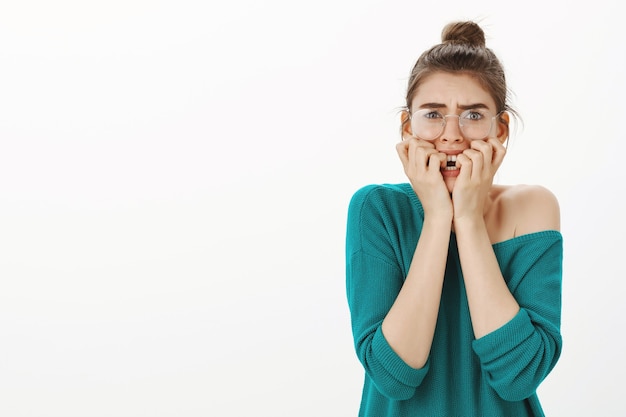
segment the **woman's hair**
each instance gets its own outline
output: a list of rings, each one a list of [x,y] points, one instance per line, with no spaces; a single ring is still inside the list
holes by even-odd
[[[495,102],[497,112],[507,111],[517,116],[516,111],[508,104],[509,91],[506,84],[505,75],[503,67],[493,51],[485,46],[485,36],[483,31],[477,23],[469,21],[447,23],[442,32],[442,43],[435,45],[426,51],[419,57],[410,74],[406,96],[406,109],[411,110],[411,103],[418,89],[425,78],[436,72],[443,72],[459,74],[467,74],[475,78],[490,94]],[[403,124],[408,123],[408,118]]]

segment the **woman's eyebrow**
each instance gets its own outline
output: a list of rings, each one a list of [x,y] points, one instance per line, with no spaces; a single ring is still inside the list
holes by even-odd
[[[484,109],[488,110],[489,108],[488,106],[482,103],[475,103],[473,104],[463,105],[459,105],[458,107],[463,110],[478,109]]]
[[[448,107],[444,104],[440,103],[425,103],[419,106],[420,109],[435,109],[444,108]]]

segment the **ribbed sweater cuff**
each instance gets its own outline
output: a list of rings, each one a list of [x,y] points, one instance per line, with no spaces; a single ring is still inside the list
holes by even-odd
[[[373,353],[388,373],[394,376],[399,382],[408,386],[417,387],[421,382],[428,371],[429,367],[429,359],[422,368],[417,369],[413,368],[404,362],[393,350],[383,335],[381,326],[379,327],[374,336],[372,342],[372,347]]]
[[[498,329],[478,339],[474,340],[473,345],[473,349],[483,362],[489,362],[496,359],[506,353],[511,351],[534,334],[535,329],[526,310],[521,308],[517,314],[507,323]]]

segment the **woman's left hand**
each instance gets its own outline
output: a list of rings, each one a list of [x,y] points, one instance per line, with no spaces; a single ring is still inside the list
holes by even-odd
[[[469,148],[457,156],[457,163],[460,167],[460,173],[456,179],[452,195],[454,210],[454,219],[458,220],[467,218],[482,219],[483,215],[484,204],[492,185],[494,176],[504,157],[506,149],[498,139],[492,137],[486,140],[472,140]]]

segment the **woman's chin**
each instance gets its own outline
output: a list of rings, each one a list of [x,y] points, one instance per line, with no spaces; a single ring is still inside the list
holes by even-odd
[[[444,176],[444,182],[450,194],[452,194],[453,189],[456,181],[456,177],[450,176]]]

